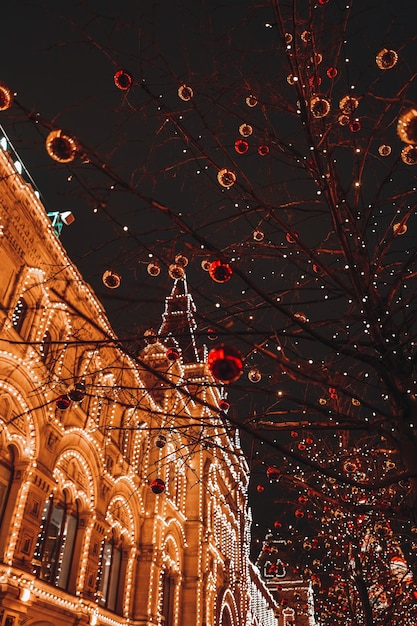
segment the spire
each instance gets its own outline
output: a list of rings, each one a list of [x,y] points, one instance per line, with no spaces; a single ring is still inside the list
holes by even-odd
[[[162,323],[158,333],[160,340],[168,346],[175,346],[181,350],[183,361],[187,363],[195,363],[200,361],[197,350],[194,333],[197,326],[194,316],[196,309],[192,296],[188,292],[186,277],[175,280],[171,293],[165,300],[165,310],[162,317]]]

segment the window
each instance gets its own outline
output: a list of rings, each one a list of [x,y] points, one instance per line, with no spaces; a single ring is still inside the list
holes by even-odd
[[[70,512],[67,503],[54,503],[53,496],[47,500],[44,508],[41,527],[34,553],[35,574],[41,579],[63,589],[67,588],[72,561],[73,550],[78,524],[78,515],[77,511]]]
[[[13,463],[14,459],[12,449],[7,449],[4,457],[0,461],[0,525],[3,519],[10,490],[11,485],[13,478]]]
[[[98,595],[100,604],[108,608],[109,610],[116,611],[117,604],[122,554],[122,547],[116,545],[113,537],[110,541],[103,542],[102,547],[102,553],[100,570],[99,574]]]
[[[26,301],[23,297],[20,297],[13,312],[12,317],[12,324],[16,331],[20,333],[21,330],[28,311],[28,305]]]
[[[162,614],[162,623],[166,626],[172,626],[174,623],[174,607],[175,585],[175,580],[170,572],[165,571],[163,574],[162,583],[162,606],[161,610]]]

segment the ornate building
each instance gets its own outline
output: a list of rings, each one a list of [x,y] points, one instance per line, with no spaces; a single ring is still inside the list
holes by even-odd
[[[68,258],[58,238],[63,217],[54,213],[52,223],[31,184],[24,179],[21,163],[11,156],[11,147],[3,137],[0,161],[0,446],[0,626],[118,625],[276,626],[276,603],[249,560],[250,518],[247,503],[248,469],[241,452],[238,433],[225,426],[223,393],[207,371],[205,355],[198,352],[194,339],[194,306],[184,278],[176,281],[168,299],[159,332],[148,332],[148,344],[138,357],[130,355],[116,338],[95,295]]]

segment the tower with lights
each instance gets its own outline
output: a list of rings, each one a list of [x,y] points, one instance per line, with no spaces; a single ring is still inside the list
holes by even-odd
[[[100,303],[69,259],[46,212],[32,186],[13,163],[7,142],[1,143],[0,158],[1,313],[0,318],[0,626],[71,624],[118,626],[179,626],[190,622],[199,626],[276,626],[276,603],[249,560],[250,518],[247,502],[248,469],[241,451],[238,433],[227,426],[224,412],[218,407],[223,393],[208,372],[204,353],[199,354],[194,340],[194,305],[184,277],[177,279],[168,299],[159,332],[147,334],[147,343],[138,357],[130,354],[113,333]]]

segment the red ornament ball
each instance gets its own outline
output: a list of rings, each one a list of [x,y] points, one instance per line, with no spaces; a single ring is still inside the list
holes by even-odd
[[[230,403],[226,400],[225,399],[221,399],[218,405],[220,410],[224,412],[228,411],[230,407]]]
[[[132,84],[132,76],[126,71],[120,68],[114,75],[114,83],[117,88],[122,91],[126,91],[129,90]]]
[[[61,395],[56,399],[55,403],[57,408],[61,410],[65,410],[69,408],[71,404],[71,401],[68,395]]]
[[[154,479],[150,482],[150,487],[153,493],[156,494],[160,494],[164,492],[165,490],[165,483],[162,479],[158,478]]]
[[[277,480],[279,479],[281,474],[279,469],[275,467],[271,466],[267,468],[266,474],[268,479],[273,480]]]
[[[231,346],[221,345],[209,351],[208,360],[208,366],[211,373],[215,379],[221,382],[228,383],[236,381],[242,373],[243,365],[242,359],[239,351]]]
[[[179,359],[180,355],[179,351],[177,349],[173,348],[168,348],[167,352],[166,350],[166,355],[169,360],[174,361],[178,359]]]
[[[268,155],[270,150],[268,146],[263,144],[258,147],[258,153],[260,156],[264,156]]]
[[[355,133],[360,131],[361,129],[361,124],[359,120],[354,120],[349,124],[349,128],[352,133]]]
[[[239,154],[244,154],[248,151],[249,147],[249,146],[248,142],[243,140],[244,139],[239,139],[234,143],[235,151]]]
[[[304,512],[302,510],[298,509],[295,512],[295,516],[298,518],[303,518],[304,516]]]
[[[275,522],[274,520],[274,527],[276,528],[280,528],[282,527],[282,523],[280,521],[276,520]]]
[[[264,492],[265,488],[263,485],[259,484],[257,486],[257,491],[260,493]]]
[[[328,78],[333,79],[337,76],[338,71],[337,68],[332,66],[327,69],[327,74]]]
[[[220,283],[224,283],[230,280],[231,276],[232,278],[233,271],[230,265],[220,260],[214,260],[210,265],[209,270],[209,274],[213,281]]]

